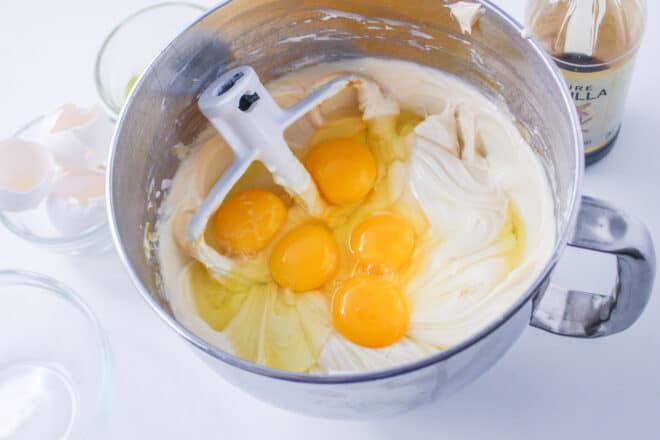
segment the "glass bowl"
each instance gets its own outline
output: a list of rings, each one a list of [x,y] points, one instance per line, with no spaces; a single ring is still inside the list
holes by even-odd
[[[109,407],[110,358],[109,347],[100,325],[90,310],[73,291],[54,279],[34,273],[2,270],[0,274],[0,332],[3,336],[0,346],[0,438],[17,440],[38,439],[68,439],[99,438],[104,430]]]
[[[203,6],[185,2],[167,2],[154,5],[140,10],[126,18],[114,28],[104,41],[98,53],[95,68],[95,81],[97,92],[110,115],[116,119],[133,86],[137,81],[142,72],[155,57],[165,48],[167,44],[206,10]]]
[[[17,212],[8,212],[0,211],[0,223],[16,236],[34,244],[52,251],[73,255],[84,254],[88,255],[104,253],[112,248],[112,238],[106,216],[104,206],[96,206],[97,212],[103,211],[100,215],[94,216],[95,222],[83,230],[74,234],[64,232],[55,226],[48,215],[47,200],[45,199],[35,208]],[[38,140],[41,128],[41,123],[46,116],[40,116],[18,131],[13,137],[29,141]]]

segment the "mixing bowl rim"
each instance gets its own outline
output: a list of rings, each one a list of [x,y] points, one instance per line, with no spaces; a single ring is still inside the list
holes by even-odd
[[[187,27],[152,61],[134,87],[123,108],[115,131],[109,158],[106,189],[107,193],[107,212],[114,243],[120,257],[133,283],[150,307],[176,332],[195,347],[212,357],[229,365],[254,374],[284,381],[314,384],[342,384],[366,382],[390,378],[425,368],[448,359],[461,352],[488,336],[506,322],[528,302],[538,287],[549,275],[567,244],[577,220],[579,202],[581,198],[584,167],[584,157],[582,137],[578,115],[569,92],[557,67],[535,39],[523,37],[523,26],[489,0],[479,0],[489,13],[495,14],[501,18],[523,38],[538,57],[544,67],[550,70],[555,85],[560,91],[564,109],[572,119],[572,132],[575,142],[575,176],[567,210],[569,214],[563,227],[560,231],[551,256],[542,270],[524,293],[503,313],[495,320],[482,327],[479,331],[461,342],[433,355],[388,369],[356,373],[328,374],[317,374],[299,373],[276,369],[256,364],[224,351],[208,343],[175,319],[147,289],[132,265],[120,238],[118,225],[115,218],[112,178],[114,171],[114,160],[121,132],[136,93],[142,86],[149,73],[158,63],[162,55],[177,39],[211,15],[234,0],[226,0],[221,2]]]

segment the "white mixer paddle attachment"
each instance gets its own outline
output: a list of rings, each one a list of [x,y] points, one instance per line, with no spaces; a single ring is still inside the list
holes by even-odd
[[[284,138],[285,129],[320,103],[336,94],[346,87],[363,81],[358,77],[349,75],[336,78],[312,91],[307,97],[288,109],[281,109],[266,90],[255,71],[250,66],[242,66],[229,71],[212,83],[199,98],[199,108],[222,136],[234,153],[234,160],[213,187],[190,221],[188,232],[193,245],[198,242],[210,218],[221,204],[233,186],[245,172],[251,163],[256,160],[261,161],[273,176],[275,182],[283,187],[300,201],[312,215],[318,215],[324,210],[324,203],[309,173],[289,148]]]

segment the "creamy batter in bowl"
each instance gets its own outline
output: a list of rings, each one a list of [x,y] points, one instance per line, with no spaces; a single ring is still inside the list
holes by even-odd
[[[585,337],[603,336],[625,329],[635,321],[646,304],[654,276],[654,253],[646,229],[602,202],[586,198],[579,208],[580,187],[583,170],[580,132],[570,98],[551,62],[534,43],[520,37],[521,28],[485,1],[485,14],[469,35],[463,35],[444,3],[435,1],[421,1],[412,6],[385,7],[379,2],[309,2],[301,9],[297,2],[233,2],[217,8],[176,39],[147,70],[124,111],[116,135],[109,176],[110,213],[118,248],[136,284],[155,310],[178,332],[199,349],[201,357],[232,382],[256,396],[280,406],[310,414],[334,417],[389,415],[448,394],[475,379],[504,353],[531,320],[532,325],[557,333]],[[433,67],[460,77],[515,117],[520,136],[530,145],[547,176],[551,191],[556,237],[541,265],[516,298],[468,337],[435,354],[384,370],[338,374],[296,373],[260,366],[217,348],[176,319],[164,297],[163,281],[155,254],[157,234],[153,234],[163,190],[169,187],[180,161],[170,147],[178,143],[190,144],[208,125],[196,108],[196,96],[220,73],[238,64],[252,64],[264,80],[322,62],[366,56],[397,58]],[[547,287],[551,270],[569,239],[574,245],[618,255],[619,281],[611,297]]]
[[[363,76],[365,85],[349,88],[331,98],[291,126],[285,136],[291,149],[306,164],[325,199],[324,213],[313,215],[298,202],[277,203],[290,198],[259,165],[248,170],[206,229],[205,239],[194,245],[189,242],[187,227],[190,217],[229,164],[230,149],[217,135],[200,139],[183,160],[161,205],[156,231],[157,251],[165,293],[176,318],[212,345],[262,365],[299,372],[340,373],[387,369],[417,360],[464,341],[507,309],[536,277],[553,251],[556,232],[552,192],[543,168],[515,126],[513,117],[458,79],[417,64],[382,58],[364,58],[316,65],[286,74],[266,85],[277,102],[285,108],[299,101],[318,84],[343,73]],[[324,236],[337,267],[327,267],[326,260],[314,261],[301,253],[313,254]],[[289,248],[287,259],[300,258],[294,264],[273,260],[284,247]],[[269,229],[274,215],[279,216],[277,231]],[[264,242],[255,250],[255,236]],[[228,237],[218,241],[218,233]]]

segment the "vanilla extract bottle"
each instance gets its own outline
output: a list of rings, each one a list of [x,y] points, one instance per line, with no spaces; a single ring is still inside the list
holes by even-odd
[[[529,0],[527,10],[527,26],[553,58],[562,72],[575,103],[582,128],[587,166],[606,156],[616,142],[620,129],[624,106],[633,71],[635,59],[643,34],[646,18],[646,0]]]

